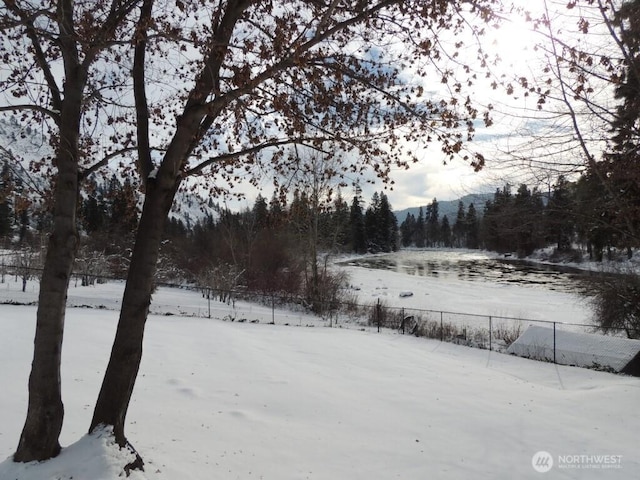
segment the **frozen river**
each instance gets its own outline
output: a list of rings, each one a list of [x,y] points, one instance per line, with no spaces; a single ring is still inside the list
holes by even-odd
[[[391,271],[412,276],[439,278],[446,280],[480,281],[486,283],[507,284],[529,286],[538,286],[551,290],[566,292],[579,292],[582,283],[589,273],[575,268],[532,263],[512,258],[506,258],[478,251],[439,249],[429,250],[405,250],[388,254],[374,255],[350,260],[341,264],[346,265]]]
[[[488,316],[538,320],[549,322],[591,324],[592,313],[587,299],[579,294],[583,280],[590,274],[579,270],[531,264],[485,252],[469,250],[434,249],[429,250],[405,250],[388,254],[361,256],[340,261],[336,264],[348,275],[350,286],[360,302],[364,304],[380,301],[391,307],[463,313],[477,315],[481,323]]]

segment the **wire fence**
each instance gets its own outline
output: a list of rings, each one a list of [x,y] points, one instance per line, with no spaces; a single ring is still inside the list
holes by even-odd
[[[474,314],[459,312],[422,309],[389,307],[381,303],[376,303],[373,308],[373,317],[371,321],[379,328],[396,328],[400,333],[413,335],[495,351],[505,351],[529,326],[534,325],[548,328],[553,331],[554,351],[556,351],[555,338],[557,332],[563,331],[585,333],[598,333],[627,337],[628,330],[620,328],[605,328],[590,324],[490,315]]]
[[[217,289],[201,285],[158,282],[156,287],[191,291],[194,295],[186,302],[181,295],[178,303],[168,302],[165,295],[160,295],[152,301],[151,313],[162,315],[175,315],[214,318],[222,320],[280,325],[319,326],[350,328],[372,331],[391,330],[400,334],[428,338],[492,351],[505,352],[531,325],[544,326],[552,331],[552,357],[546,360],[557,362],[556,336],[561,332],[597,333],[614,336],[638,338],[640,331],[629,329],[600,327],[592,324],[552,321],[546,320],[389,306],[379,299],[369,304],[361,303],[356,296],[348,294],[329,299],[316,300],[312,303],[305,297],[277,292],[258,292],[241,289]],[[70,284],[75,287],[112,282],[122,283],[124,279],[112,276],[74,272]],[[33,278],[41,272],[39,268],[17,267],[15,271],[4,270],[2,277],[13,275],[17,278],[28,268]],[[96,308],[119,309],[120,300],[102,298]],[[70,306],[87,306],[85,297],[69,295]]]
[[[369,304],[364,304],[354,299],[350,301],[330,300],[311,303],[304,297],[267,292],[249,292],[242,290],[224,290],[192,286],[193,289],[199,290],[207,301],[206,317],[220,317],[221,304],[228,306],[227,314],[222,318],[238,321],[268,322],[272,324],[313,326],[320,324],[332,327],[360,328],[378,332],[391,330],[400,334],[428,338],[493,351],[505,351],[530,326],[535,325],[549,328],[553,333],[553,361],[556,362],[556,333],[561,332],[596,333],[622,337],[630,336],[637,338],[638,331],[626,328],[602,327],[592,324],[490,315],[390,306],[379,299]],[[163,286],[175,288],[175,284],[167,283]],[[236,302],[245,302],[236,309]]]

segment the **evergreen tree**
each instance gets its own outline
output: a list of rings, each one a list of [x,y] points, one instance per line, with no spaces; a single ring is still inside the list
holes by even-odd
[[[268,216],[268,223],[271,228],[282,228],[284,224],[285,220],[285,216],[286,205],[283,205],[283,203],[279,196],[274,193],[269,203]]]
[[[467,212],[465,217],[466,239],[466,248],[475,249],[480,248],[480,223],[478,220],[476,211],[475,207],[472,202],[468,207]]]
[[[440,232],[439,236],[443,247],[450,248],[453,246],[453,241],[451,228],[449,222],[448,217],[445,215],[442,220],[440,228]]]
[[[125,179],[124,183],[120,182],[114,174],[109,183],[107,194],[110,203],[110,207],[107,213],[109,226],[109,231],[113,234],[115,239],[119,241],[123,238],[131,238],[136,228],[138,220],[137,199],[137,194],[136,189],[129,178]],[[191,226],[187,224],[187,229]]]
[[[526,184],[521,184],[513,200],[513,212],[514,218],[513,225],[516,244],[515,249],[519,256],[522,257],[531,255],[535,249],[544,246],[543,223],[542,224],[543,208],[543,204],[539,192],[535,189],[531,191]]]
[[[393,212],[387,196],[382,192],[379,197],[379,202],[378,209],[376,212],[376,217],[378,225],[378,229],[380,236],[380,246],[381,250],[387,252],[396,251],[398,248],[397,242],[398,228],[396,216]]]
[[[349,242],[350,232],[350,224],[349,226],[350,215],[349,206],[339,191],[337,196],[333,202],[332,208],[331,234],[333,237],[332,245],[342,248],[347,246]]]
[[[548,241],[555,243],[558,251],[567,251],[571,249],[572,242],[574,234],[575,224],[574,217],[576,213],[573,208],[572,194],[569,183],[564,176],[560,176],[553,187],[545,212],[545,235]]]
[[[424,212],[422,207],[420,207],[418,217],[416,220],[414,235],[414,243],[416,247],[420,248],[424,248],[426,243],[426,237],[425,239],[426,232],[425,219]]]
[[[605,195],[603,199],[605,214],[610,227],[615,231],[614,246],[626,248],[630,258],[632,251],[632,247],[640,247],[640,67],[640,0],[630,0],[622,3],[614,21],[620,32],[620,40],[627,48],[625,64],[615,88],[615,98],[620,102],[616,108],[614,119],[611,124],[613,135],[611,148],[603,157],[602,161],[589,165],[589,173],[603,183]]]
[[[21,209],[18,213],[19,223],[19,239],[18,241],[21,246],[28,241],[28,236],[30,224],[29,217],[29,212],[25,205],[25,207]]]
[[[377,192],[374,192],[371,201],[370,206],[366,209],[364,218],[365,228],[365,233],[367,246],[367,250],[371,252],[377,252],[381,251],[381,244],[383,239],[383,235],[380,231],[380,227],[379,220],[377,216],[380,206],[380,198]]]
[[[12,233],[12,215],[13,215],[9,201],[3,200],[0,203],[0,238],[9,238]]]
[[[486,202],[482,223],[482,241],[487,249],[502,252],[509,252],[514,250],[517,244],[516,233],[514,226],[517,220],[514,214],[513,207],[513,199],[509,185],[505,185],[503,189],[497,189],[494,195],[494,200]]]
[[[436,197],[427,207],[426,224],[426,238],[427,246],[432,247],[438,246],[440,243],[440,231],[439,206]]]
[[[367,241],[366,237],[364,216],[361,203],[360,192],[361,192],[358,187],[351,204],[350,213],[351,239],[352,251],[359,253],[365,253],[367,249]]]
[[[310,218],[310,209],[309,200],[306,193],[295,190],[289,211],[289,222],[293,230],[299,234],[305,235],[309,228]]]
[[[462,201],[458,201],[458,207],[455,222],[453,226],[452,231],[453,245],[459,248],[465,246],[466,248],[466,234],[465,213],[464,204]]]
[[[265,198],[260,194],[258,194],[254,202],[252,212],[254,220],[255,230],[259,231],[268,227],[269,221],[269,217],[268,206]]]
[[[575,187],[575,211],[576,230],[578,239],[582,244],[586,244],[590,260],[601,262],[604,257],[604,251],[614,245],[615,232],[612,226],[611,213],[608,200],[608,193],[604,185],[596,175],[589,171],[579,178]]]
[[[397,239],[398,231],[397,220],[387,197],[384,193],[375,192],[372,198],[370,207],[366,210],[365,217],[365,229],[367,237],[367,246],[369,251],[376,252],[388,252],[398,250]]]
[[[97,199],[95,195],[90,196],[82,202],[81,211],[82,222],[85,230],[88,234],[96,233],[102,231],[105,224],[106,209],[103,201]]]
[[[13,211],[10,199],[12,187],[11,177],[8,162],[7,160],[3,164],[2,172],[0,172],[0,238],[7,238],[12,234],[13,226]]]
[[[415,216],[409,212],[408,212],[406,217],[404,221],[400,224],[401,240],[402,246],[409,247],[412,243],[414,239],[417,226]]]

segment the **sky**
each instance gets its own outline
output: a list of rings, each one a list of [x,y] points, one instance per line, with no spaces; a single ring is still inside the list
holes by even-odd
[[[459,157],[447,162],[437,143],[416,145],[414,150],[420,160],[408,169],[392,169],[393,186],[383,185],[379,180],[369,184],[367,175],[359,181],[365,202],[369,201],[374,192],[384,191],[395,210],[426,205],[436,198],[440,201],[456,199],[471,193],[491,193],[508,183],[516,186],[523,182],[546,191],[554,183],[559,172],[573,174],[574,166],[583,164],[575,150],[565,154],[553,154],[566,147],[564,140],[570,132],[555,116],[559,104],[548,103],[543,111],[538,111],[535,96],[528,97],[517,91],[512,95],[507,95],[503,89],[492,90],[489,80],[480,79],[467,93],[481,106],[492,104],[494,124],[488,128],[480,121],[476,122],[475,138],[467,145],[470,151],[482,153],[486,159],[486,166],[479,173]],[[544,36],[520,15],[513,13],[506,16],[497,29],[490,26],[481,41],[485,51],[501,56],[501,62],[491,69],[495,78],[505,74],[505,79],[515,84],[521,75],[531,79],[539,78],[544,65],[544,51],[535,47],[544,41]],[[554,32],[564,38],[574,38],[577,29],[576,16],[568,16],[564,1],[549,0],[548,4],[553,20]],[[552,162],[563,161],[570,155],[570,168],[530,166],[526,159],[537,155],[552,158]],[[256,192],[247,188],[247,199],[239,202],[230,199],[229,204],[240,208],[251,206]],[[532,15],[540,15],[543,2],[533,3],[516,0],[514,4],[533,10]],[[270,197],[270,178],[262,180],[263,196]],[[469,55],[474,58],[476,45],[469,41]],[[354,189],[348,187],[341,192],[350,199]],[[544,139],[554,136],[560,139],[558,145]],[[440,85],[428,85],[432,90],[438,96]]]
[[[359,180],[365,202],[369,201],[375,191],[384,191],[395,210],[426,205],[436,198],[441,201],[457,199],[470,193],[490,193],[507,183],[538,183],[547,187],[554,181],[553,172],[548,173],[511,167],[522,165],[504,152],[508,150],[521,153],[520,145],[525,144],[535,135],[544,136],[549,130],[545,130],[544,114],[531,116],[535,106],[535,99],[516,94],[510,97],[489,87],[488,82],[478,81],[469,94],[480,105],[493,105],[495,125],[485,128],[480,121],[476,125],[477,130],[473,141],[469,145],[470,150],[480,152],[487,158],[483,171],[477,172],[461,159],[454,159],[445,163],[438,144],[416,145],[414,150],[420,160],[408,170],[392,170],[391,178],[394,182],[391,189],[378,181],[370,185],[371,176]],[[512,13],[496,28],[489,27],[487,35],[482,40],[483,47],[489,52],[499,54],[503,61],[492,70],[495,75],[506,74],[509,79],[522,75],[534,78],[540,70],[541,52],[534,49],[535,44],[541,40],[541,35],[533,31],[531,25]],[[234,191],[244,193],[246,197],[241,200],[216,198],[217,202],[235,209],[251,207],[258,192],[268,198],[272,195],[270,175],[262,175],[259,192],[246,182],[234,186]],[[575,18],[558,16],[554,19],[557,30],[570,33],[576,29]],[[564,1],[549,0],[550,7],[563,11]],[[353,195],[353,187],[347,187],[341,192],[347,199]],[[542,2],[532,4],[516,0],[516,4],[539,8]],[[437,95],[440,85],[426,85]],[[470,41],[468,49],[473,52],[475,47]],[[354,183],[357,178],[349,178],[348,182]]]
[[[548,192],[560,174],[572,179],[585,168],[584,153],[580,150],[566,104],[550,97],[558,97],[557,81],[553,83],[551,95],[539,110],[536,95],[525,96],[517,87],[513,95],[507,95],[503,89],[493,90],[487,82],[479,80],[471,91],[471,98],[481,105],[492,104],[494,124],[488,128],[481,122],[476,123],[476,131],[473,141],[468,144],[470,150],[481,152],[486,158],[486,165],[479,173],[459,158],[444,164],[438,145],[416,147],[421,160],[408,171],[397,171],[392,174],[395,184],[392,191],[386,192],[395,210],[429,204],[434,197],[440,200],[454,200],[470,193],[491,193],[509,183],[516,186],[522,183]],[[481,41],[484,49],[501,57],[501,63],[491,68],[495,78],[504,75],[505,81],[517,85],[519,77],[526,77],[530,83],[549,77],[542,72],[549,64],[549,31],[559,40],[586,51],[616,57],[620,55],[602,21],[599,10],[579,5],[567,10],[567,2],[563,0],[528,1],[514,0],[513,4],[526,10],[534,19],[546,14],[550,20],[550,31],[542,26],[536,27],[521,14],[507,12],[497,28],[488,28],[487,33]],[[605,116],[600,120],[586,109],[584,103],[572,101],[572,105],[586,143],[591,153],[597,157],[605,147],[610,128]],[[599,83],[592,75],[591,80],[594,92],[588,95],[594,105],[613,111],[612,91],[608,82]],[[579,20],[582,16],[589,21],[589,36],[579,32]],[[571,84],[571,78],[565,69],[562,74],[566,83]],[[372,192],[378,185],[367,189]],[[546,5],[548,13],[542,9]]]
[[[474,140],[468,144],[469,150],[482,152],[486,159],[486,166],[478,173],[461,159],[445,162],[436,144],[420,150],[422,160],[408,171],[394,172],[395,189],[387,194],[395,209],[425,205],[435,198],[439,200],[454,200],[470,193],[491,193],[506,183],[533,183],[553,180],[533,176],[523,168],[513,168],[521,166],[508,151],[519,153],[528,148],[532,136],[544,131],[547,127],[546,113],[537,111],[536,98],[524,96],[516,91],[514,95],[507,95],[503,89],[493,90],[487,81],[478,80],[471,93],[472,99],[482,105],[491,104],[494,108],[492,116],[495,123],[489,127],[478,121]],[[544,63],[543,52],[535,47],[545,39],[520,14],[505,15],[498,28],[488,28],[487,35],[481,39],[484,50],[501,57],[501,62],[492,68],[493,76],[498,77],[504,74],[507,82],[523,76],[533,80],[538,77]],[[569,19],[560,16],[556,21],[569,30],[573,28]],[[530,10],[541,5],[528,2],[515,1]],[[554,5],[551,1],[551,7],[562,10],[565,4]]]

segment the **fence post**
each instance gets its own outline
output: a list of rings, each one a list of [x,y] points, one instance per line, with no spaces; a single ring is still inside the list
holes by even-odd
[[[275,325],[275,296],[276,295],[272,294],[272,324]]]
[[[440,323],[441,333],[440,338],[441,336],[441,342],[445,341],[444,340],[443,320],[443,313],[444,312],[440,311]]]
[[[493,317],[489,316],[489,350],[492,351],[492,318]]]
[[[401,310],[401,323],[402,333],[404,336],[405,332],[405,311],[404,306]]]
[[[211,316],[211,297],[212,293],[211,288],[207,288],[208,309],[208,317],[210,320]]]
[[[377,327],[377,331],[378,333],[380,332],[381,316],[381,310],[380,299],[378,298],[376,306]]]
[[[553,362],[555,365],[556,361],[556,323],[554,320],[553,325]]]

